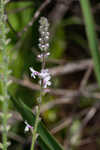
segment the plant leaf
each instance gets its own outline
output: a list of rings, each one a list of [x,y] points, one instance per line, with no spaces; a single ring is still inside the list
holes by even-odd
[[[39,134],[39,140],[38,140],[41,147],[43,148],[44,145],[46,147],[43,149],[51,150],[63,150],[62,146],[56,141],[56,140],[50,133],[42,122],[41,120],[38,126],[38,130],[37,130]],[[14,105],[25,121],[26,120],[30,125],[34,126],[35,120],[35,116],[32,112],[29,107],[28,107],[20,100],[17,101],[17,100],[12,97],[11,98],[11,99]]]
[[[82,10],[84,18],[84,19],[86,30],[88,40],[91,54],[93,59],[94,67],[94,69],[98,83],[99,83],[99,87],[100,85],[100,57],[99,46],[97,36],[95,29],[95,25],[91,9],[90,2],[89,0],[80,0],[80,3]]]

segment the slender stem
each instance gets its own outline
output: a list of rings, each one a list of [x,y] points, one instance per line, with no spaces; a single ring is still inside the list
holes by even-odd
[[[40,103],[38,105],[36,113],[36,118],[34,127],[33,131],[32,135],[33,133],[32,140],[31,150],[34,150],[35,146],[35,144],[37,136],[37,130],[40,118],[39,119],[40,113],[40,106],[42,101],[43,91],[43,81],[41,78],[40,84],[41,82],[40,87]],[[46,68],[45,67],[45,56],[44,55],[46,54],[43,53],[43,58],[42,65],[42,69]]]
[[[37,136],[37,130],[39,121],[40,109],[40,104],[37,108],[36,118],[35,125],[33,130],[33,134],[32,141],[31,150],[34,150],[36,140]]]
[[[45,53],[43,53],[43,58],[42,67],[42,71],[45,67]]]
[[[34,148],[37,136],[37,132],[39,120],[40,112],[40,106],[42,101],[42,97],[44,93],[44,88],[48,86],[46,85],[48,85],[51,83],[47,80],[51,78],[50,77],[46,75],[48,75],[48,73],[45,73],[45,57],[47,53],[49,46],[48,42],[49,36],[48,28],[49,26],[48,20],[44,17],[41,17],[40,22],[39,20],[40,25],[39,29],[40,35],[39,42],[39,46],[40,50],[44,53],[41,54],[42,58],[41,56],[42,60],[42,63],[40,79],[40,97],[38,103],[38,108],[36,114],[36,118],[34,127],[33,132],[33,136],[32,141],[31,150],[34,150]],[[34,75],[34,69],[33,71],[33,77]]]
[[[5,2],[6,1],[2,0],[0,2],[0,12],[1,10],[0,17],[0,21],[1,33],[1,37],[0,41],[1,40],[2,56],[2,75],[3,79],[1,79],[2,93],[3,99],[4,99],[2,107],[3,117],[2,119],[3,131],[2,139],[3,143],[3,150],[7,150],[7,116],[8,108],[8,104],[7,100],[8,101],[7,86],[7,82],[8,66],[8,59],[6,49],[6,29],[7,31],[5,21],[4,17],[5,17],[4,11],[5,3]]]

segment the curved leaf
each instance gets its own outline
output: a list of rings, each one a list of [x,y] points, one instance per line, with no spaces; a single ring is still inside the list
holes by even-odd
[[[63,150],[62,146],[56,141],[56,140],[50,133],[42,122],[41,120],[38,126],[39,140],[38,140],[40,145],[43,149],[50,150]],[[17,100],[12,97],[11,98],[11,99],[14,105],[19,112],[25,121],[26,120],[30,125],[34,126],[35,120],[35,116],[32,112],[29,107],[28,107],[20,100],[17,101]]]

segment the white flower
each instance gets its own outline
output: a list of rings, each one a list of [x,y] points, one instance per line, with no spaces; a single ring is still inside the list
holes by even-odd
[[[35,79],[37,75],[40,79],[40,82],[39,82],[41,85],[41,78],[43,81],[43,87],[46,88],[48,88],[46,87],[51,85],[51,80],[50,82],[51,77],[49,71],[48,73],[48,69],[42,69],[40,73],[36,71],[32,68],[30,66],[31,76],[32,77]],[[49,53],[46,54],[49,55]],[[26,129],[27,131],[27,128]]]
[[[45,78],[44,77],[43,84],[44,84],[44,88],[48,88],[46,87],[51,85],[51,81],[48,81],[52,78],[49,76]]]
[[[39,75],[41,79],[42,77],[42,79],[49,75],[48,69],[42,69],[40,74]]]
[[[42,57],[43,59],[43,54],[39,54],[37,57],[41,59]]]
[[[31,67],[29,68],[31,72],[31,78],[32,76],[35,80],[36,77],[36,75],[37,77],[39,73],[36,71]]]
[[[28,126],[26,125],[25,129],[23,130],[26,132],[30,131],[29,130]]]
[[[26,122],[28,121],[23,122],[27,125],[26,126],[24,130],[26,132],[30,131],[29,130],[29,129],[33,129],[33,127]]]
[[[47,57],[51,54],[48,52],[44,54],[45,55],[41,54],[37,55],[37,58],[41,59],[42,58],[44,57],[42,56]]]
[[[40,71],[42,72],[39,74],[39,75],[42,80],[43,78],[43,87],[46,88],[48,88],[46,87],[51,85],[51,80],[50,82],[51,77],[48,71],[48,69],[44,69]]]
[[[51,55],[50,54],[50,52],[48,52],[44,55],[47,56]]]

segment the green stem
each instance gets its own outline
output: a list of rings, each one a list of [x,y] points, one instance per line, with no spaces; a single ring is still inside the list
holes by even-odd
[[[36,114],[36,119],[33,131],[32,141],[31,150],[34,150],[36,140],[37,136],[37,130],[40,119],[39,117],[40,115],[40,106],[42,101],[43,91],[43,82],[41,78],[41,82],[39,83],[41,83],[40,88],[40,100],[38,101],[40,101],[38,105],[38,108]],[[44,58],[45,53],[43,53],[43,57],[42,66],[42,71],[45,67],[45,56]]]
[[[35,146],[35,144],[37,137],[37,130],[40,119],[39,117],[40,115],[40,107],[42,100],[42,95],[43,91],[42,84],[42,80],[41,80],[40,93],[40,101],[37,107],[36,113],[36,117],[35,124],[34,126],[32,136],[33,134],[32,139],[32,141],[31,150],[34,150]],[[43,62],[42,65],[43,67]]]
[[[99,83],[99,87],[100,85],[100,56],[97,37],[95,30],[94,22],[92,13],[89,0],[80,0],[80,4],[82,9],[83,14],[86,28],[86,31],[88,39],[90,50],[93,60],[94,65],[94,69],[98,83]]]
[[[2,54],[2,78],[4,79],[1,79],[2,92],[3,100],[4,98],[2,108],[3,116],[2,120],[3,132],[2,131],[3,135],[2,137],[3,145],[3,150],[7,150],[7,116],[8,108],[8,104],[7,100],[8,101],[7,86],[7,78],[8,68],[8,64],[7,60],[8,61],[6,49],[6,27],[4,17],[4,12],[5,2],[6,1],[2,0],[0,2],[1,7],[0,5],[0,12],[1,10],[0,17],[0,21],[1,33],[1,37],[0,41],[1,39]]]
[[[34,150],[36,138],[37,138],[37,130],[39,121],[40,111],[40,104],[37,108],[36,117],[35,125],[33,129],[33,133],[32,140],[31,150]]]

